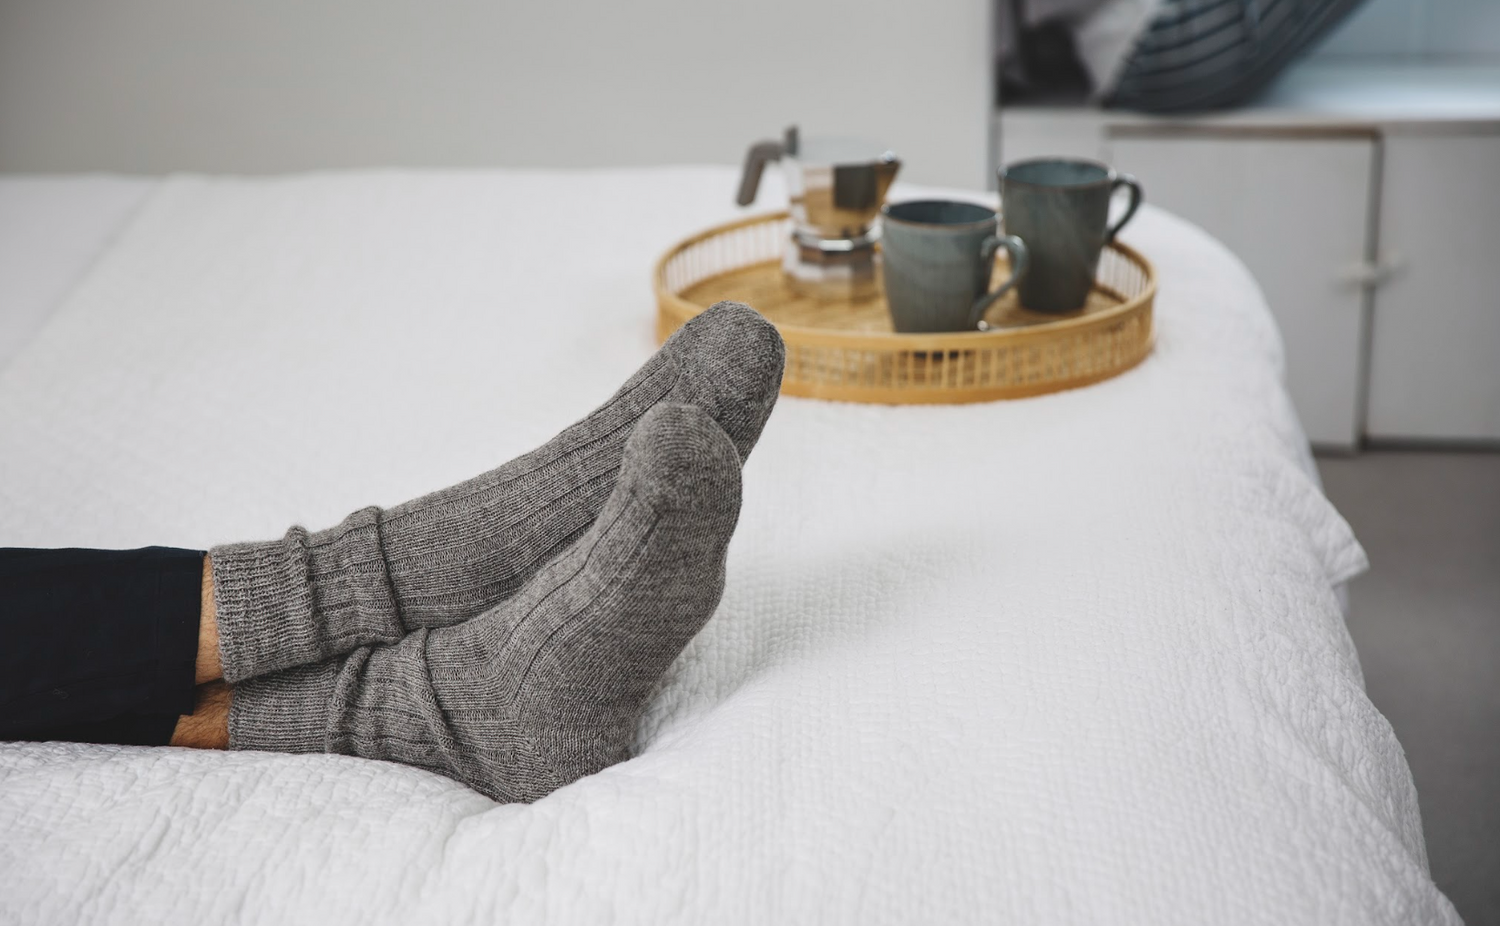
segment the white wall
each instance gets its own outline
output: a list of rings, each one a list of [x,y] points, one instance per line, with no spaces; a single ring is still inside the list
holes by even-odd
[[[1500,0],[1368,0],[1317,52],[1317,57],[1370,57],[1456,61],[1467,60],[1500,61]]]
[[[175,170],[262,172],[373,165],[446,166],[576,166],[739,161],[749,143],[799,120],[807,134],[858,134],[888,144],[907,160],[903,179],[976,188],[985,186],[991,82],[990,0],[950,0],[931,4],[893,0],[761,0],[755,3],[664,0],[570,2],[457,0],[0,0],[0,171],[68,171],[98,169],[154,173]]]

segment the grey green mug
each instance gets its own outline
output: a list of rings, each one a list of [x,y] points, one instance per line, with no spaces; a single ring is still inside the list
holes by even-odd
[[[882,209],[882,274],[886,297],[895,331],[913,333],[976,330],[987,309],[1027,274],[1027,248],[1019,238],[998,235],[998,215],[993,209],[973,203],[947,200],[920,200],[885,205]],[[1010,255],[1011,277],[991,291],[995,257],[1003,248]]]
[[[1020,161],[1006,166],[1000,173],[1005,232],[1026,240],[1032,269],[1019,286],[1020,302],[1030,310],[1051,313],[1069,312],[1083,307],[1093,286],[1101,251],[1133,217],[1142,200],[1142,188],[1133,176],[1117,172],[1103,164],[1085,160],[1046,158]],[[1112,225],[1108,224],[1108,211],[1115,192],[1122,187],[1129,189],[1129,199],[1124,214]]]

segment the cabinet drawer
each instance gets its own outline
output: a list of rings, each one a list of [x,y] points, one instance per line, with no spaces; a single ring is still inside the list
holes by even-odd
[[[1380,219],[1380,247],[1398,261],[1395,272],[1377,291],[1372,332],[1368,432],[1373,438],[1500,441],[1500,130],[1493,134],[1392,134],[1386,139],[1383,194]]]
[[[1350,133],[1272,135],[1221,130],[1193,133],[1136,129],[1108,133],[1105,152],[1117,167],[1138,176],[1148,200],[1195,222],[1222,241],[1244,261],[1259,283],[1284,337],[1288,388],[1311,442],[1324,446],[1353,449],[1360,437],[1364,376],[1363,360],[1368,309],[1367,289],[1350,276],[1370,255],[1370,223],[1376,144],[1373,136]]]

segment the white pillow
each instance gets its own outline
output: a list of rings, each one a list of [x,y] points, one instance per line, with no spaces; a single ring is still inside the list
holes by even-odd
[[[1077,54],[1092,79],[1095,98],[1103,98],[1112,91],[1122,72],[1126,60],[1165,0],[1108,0],[1078,21],[1073,30]]]

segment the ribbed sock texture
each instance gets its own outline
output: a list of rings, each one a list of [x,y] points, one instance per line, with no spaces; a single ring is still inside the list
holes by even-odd
[[[278,541],[223,545],[210,550],[224,676],[230,682],[319,661],[369,643],[395,643],[411,630],[447,626],[477,614],[512,596],[525,580],[590,527],[615,487],[627,438],[646,412],[664,401],[695,405],[716,421],[743,459],[753,447],[778,395],[785,350],[773,326],[746,305],[722,302],[686,323],[607,403],[539,449],[470,480],[387,510],[371,507],[354,513],[334,528],[313,533],[296,526]]]
[[[710,617],[723,591],[725,553],[739,513],[741,455],[719,425],[695,405],[659,404],[644,415],[626,446],[619,481],[594,525],[564,553],[536,573],[514,597],[455,627],[418,630],[393,645],[362,646],[344,658],[257,678],[235,687],[230,723],[231,747],[292,752],[333,752],[404,763],[448,775],[499,801],[530,801],[626,757],[641,710],[663,672]]]

